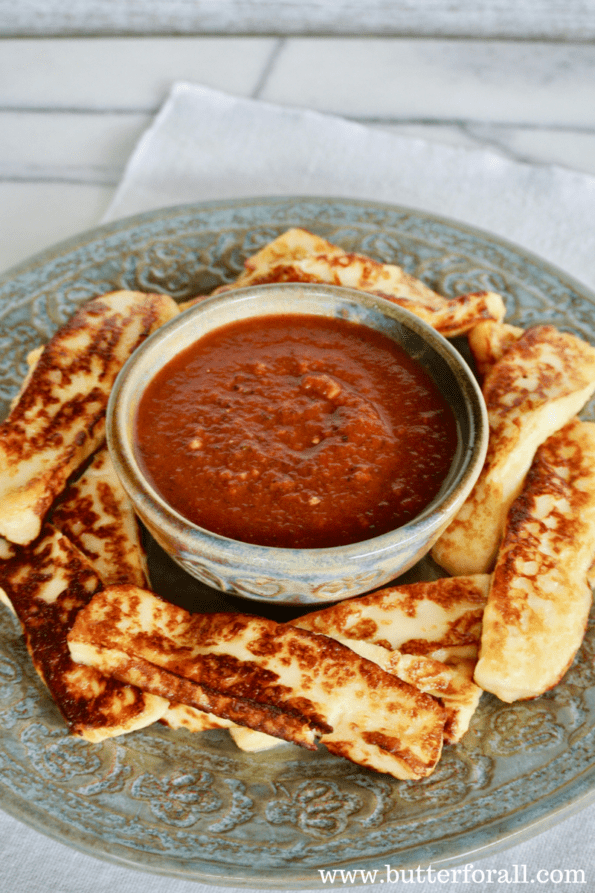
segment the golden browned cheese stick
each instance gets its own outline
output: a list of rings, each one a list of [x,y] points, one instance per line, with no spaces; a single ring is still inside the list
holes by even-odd
[[[481,692],[472,680],[481,635],[481,622],[490,580],[488,574],[469,577],[449,578],[390,587],[345,601],[308,614],[293,621],[295,625],[338,639],[359,653],[410,684],[438,698],[446,710],[445,742],[457,742],[467,730],[472,716],[478,706]]]
[[[446,300],[423,283],[396,265],[382,264],[364,256],[348,253],[338,246],[304,229],[295,227],[290,229],[266,245],[244,262],[244,270],[236,280],[215,290],[215,294],[251,285],[291,281],[314,282],[328,282],[369,291],[382,287],[386,294],[397,295],[412,302],[417,302],[429,309],[440,309],[446,304]],[[343,281],[334,281],[337,276]]]
[[[105,676],[95,668],[74,664],[67,643],[67,635],[78,613],[101,587],[101,583],[91,564],[68,539],[49,525],[45,525],[39,538],[29,546],[12,548],[10,557],[0,562],[0,597],[15,612],[21,623],[27,648],[37,673],[44,682],[73,734],[92,742],[96,742],[147,726],[160,718],[169,706],[167,701]]]
[[[463,334],[483,318],[502,320],[505,313],[505,306],[501,296],[493,292],[474,292],[447,299],[395,264],[381,263],[363,255],[347,252],[324,239],[300,228],[292,228],[246,260],[244,271],[233,283],[219,287],[214,294],[251,285],[292,282],[321,283],[351,288],[377,295],[404,307],[433,326],[447,338]]]
[[[243,725],[313,748],[318,737],[329,750],[358,764],[405,779],[422,778],[433,770],[441,753],[445,715],[438,701],[387,673],[338,642],[288,625],[243,614],[190,614],[137,587],[111,587],[97,594],[78,617],[68,638],[73,659],[91,665],[170,700],[210,712]]]
[[[544,443],[538,450],[522,491],[511,507],[484,615],[480,655],[475,674],[476,683],[506,702],[537,697],[557,684],[570,666],[583,638],[593,597],[586,578],[595,555],[595,424],[573,420]]]
[[[466,731],[479,702],[481,691],[472,679],[480,642],[481,622],[490,580],[489,574],[465,578],[449,578],[391,587],[339,603],[306,615],[292,622],[296,626],[326,635],[342,642],[357,653],[413,686],[438,698],[444,707],[447,715],[444,737],[447,743],[457,742]],[[243,750],[253,751],[278,746],[279,740],[183,705],[172,705],[161,721],[173,728],[183,727],[193,731],[228,727],[235,742]]]
[[[297,618],[292,624],[339,640],[356,652],[409,684],[438,698],[446,711],[445,743],[454,743],[462,738],[479,703],[481,691],[472,681],[480,643],[481,625],[490,579],[488,574],[472,577],[448,578],[389,587],[335,604]],[[255,732],[237,727],[231,729],[232,738],[241,749],[250,751],[267,749],[277,745],[274,739]]]
[[[340,634],[333,631],[328,636],[344,644],[357,654],[422,692],[429,694],[441,703],[445,711],[444,742],[448,744],[459,742],[469,727],[470,721],[478,706],[482,691],[469,674],[456,667],[424,655],[407,654],[364,641],[343,638]],[[252,751],[267,749],[279,743],[272,737],[237,726],[230,729],[231,735],[240,749]],[[201,730],[212,726],[202,725],[193,730]],[[301,625],[297,620],[294,624],[302,629]]]
[[[432,554],[437,563],[452,575],[485,573],[492,571],[510,505],[519,493],[537,447],[581,410],[595,390],[595,348],[577,337],[548,326],[536,326],[528,330],[510,346],[488,374],[483,386],[489,421],[489,441],[485,464],[471,493],[455,518],[433,547]]]
[[[437,580],[390,586],[367,594],[343,601],[304,615],[294,622],[312,631],[327,635],[340,634],[344,640],[367,642],[404,653],[427,656],[459,668],[471,676],[479,648],[482,617],[491,578],[487,574],[461,577],[444,577]]]
[[[89,301],[53,336],[35,363],[25,386],[8,417],[0,426],[0,535],[14,543],[27,544],[36,538],[49,508],[70,477],[97,448],[104,438],[106,405],[115,377],[125,361],[147,335],[179,311],[175,302],[167,296],[120,291]]]

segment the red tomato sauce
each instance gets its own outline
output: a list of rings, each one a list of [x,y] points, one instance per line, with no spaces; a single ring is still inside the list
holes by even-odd
[[[414,518],[436,495],[450,467],[457,445],[457,427],[452,411],[426,372],[387,336],[352,322],[307,315],[290,315],[238,321],[211,332],[177,355],[152,379],[141,398],[136,425],[137,457],[155,488],[174,509],[197,525],[232,539],[268,546],[303,548],[329,547],[363,541],[398,527]]]

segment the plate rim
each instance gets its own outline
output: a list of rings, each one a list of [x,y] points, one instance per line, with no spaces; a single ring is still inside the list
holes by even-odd
[[[330,206],[337,203],[365,208],[375,208],[409,214],[437,222],[473,236],[480,236],[488,242],[498,244],[507,249],[523,256],[537,266],[552,273],[595,303],[595,283],[592,288],[556,264],[543,257],[533,250],[486,229],[451,217],[396,203],[337,196],[279,194],[272,196],[266,195],[172,204],[147,210],[106,222],[56,242],[18,262],[0,273],[0,288],[4,287],[7,283],[77,248],[103,237],[114,235],[121,231],[144,225],[152,221],[178,216],[181,212],[204,211],[252,204],[261,206],[300,201]]]

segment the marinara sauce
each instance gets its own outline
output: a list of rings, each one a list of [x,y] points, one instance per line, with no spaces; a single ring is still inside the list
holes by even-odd
[[[150,382],[140,402],[136,426],[136,446],[139,460],[157,492],[182,515],[205,529],[241,541],[275,547],[312,548],[337,546],[362,541],[394,529],[413,519],[436,495],[448,471],[457,446],[457,428],[452,411],[426,372],[387,336],[354,322],[307,315],[289,315],[240,320],[207,334],[170,361]]]

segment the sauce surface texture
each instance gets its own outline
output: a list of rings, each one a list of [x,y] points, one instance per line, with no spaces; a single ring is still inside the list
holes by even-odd
[[[136,427],[136,455],[156,490],[179,513],[205,529],[241,541],[277,547],[320,548],[360,542],[400,526],[414,518],[436,495],[450,467],[457,445],[457,430],[452,411],[426,372],[387,336],[352,322],[307,315],[288,315],[236,321],[206,335],[171,360],[149,384],[140,401]]]

